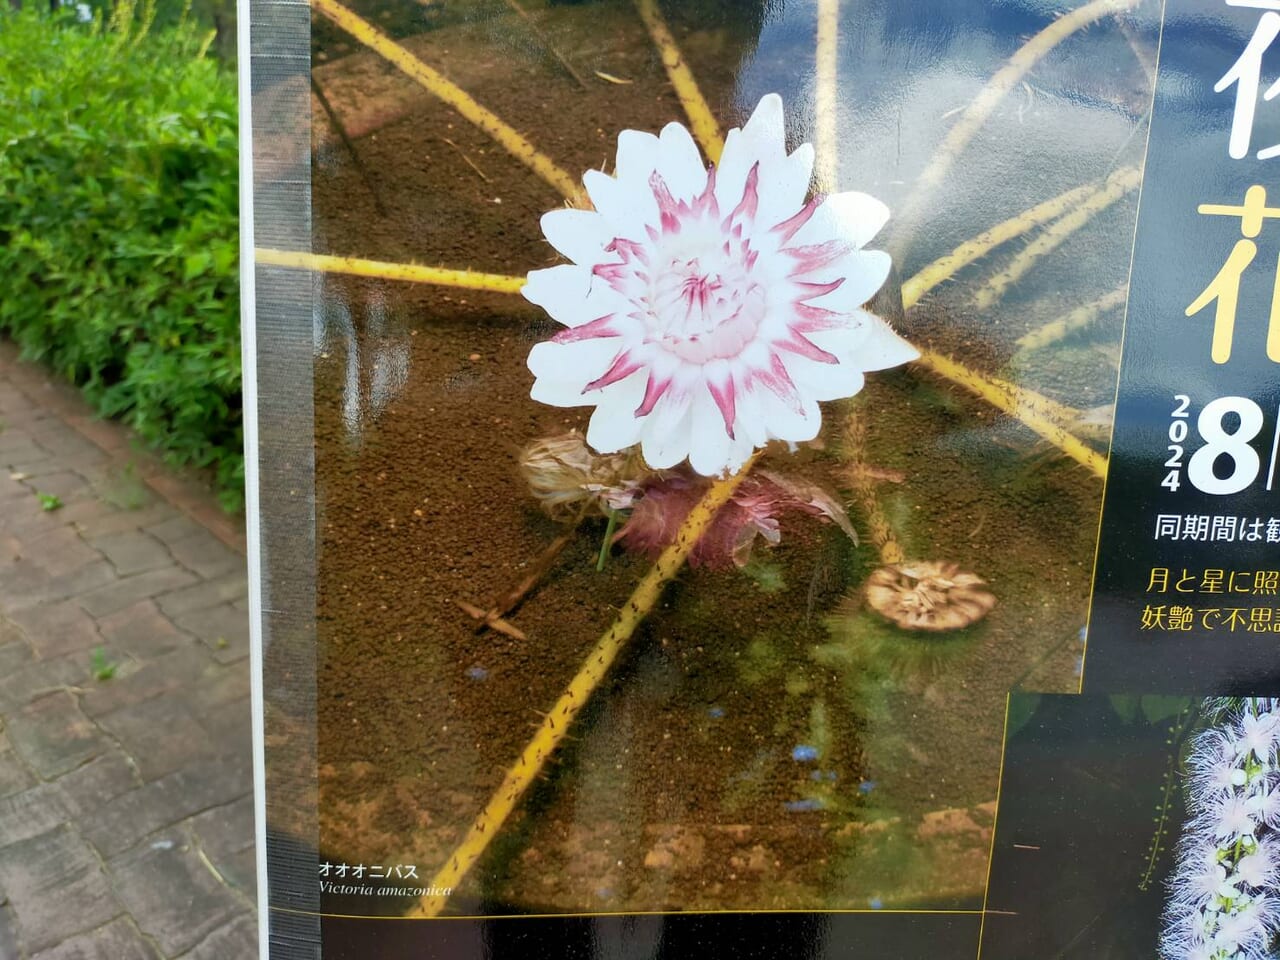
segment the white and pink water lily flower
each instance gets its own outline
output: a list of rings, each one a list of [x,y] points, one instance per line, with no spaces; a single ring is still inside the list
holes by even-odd
[[[583,181],[595,210],[558,209],[542,217],[542,230],[552,245],[573,263],[530,272],[523,294],[567,328],[529,353],[533,399],[559,407],[594,405],[586,440],[600,453],[613,453],[639,444],[650,467],[669,469],[687,458],[695,472],[710,477],[738,470],[755,449],[774,439],[798,443],[816,438],[822,418],[817,402],[852,396],[864,387],[864,372],[890,368],[919,357],[885,322],[862,308],[889,276],[890,255],[864,248],[889,219],[888,207],[866,194],[847,192],[808,199],[814,152],[808,143],[787,155],[781,97],[765,95],[744,128],[729,131],[719,166],[706,167],[687,128],[672,122],[658,136],[628,129],[620,134],[615,177],[589,170]]]

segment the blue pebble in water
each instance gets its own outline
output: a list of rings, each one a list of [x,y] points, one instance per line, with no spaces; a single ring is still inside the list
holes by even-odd
[[[466,671],[466,675],[471,679],[477,681],[482,681],[488,678],[489,673],[485,668],[478,666],[473,666]]]
[[[865,780],[860,782],[858,789],[862,794],[869,794],[877,785],[876,781]]]
[[[827,771],[825,776],[827,780],[833,782],[838,779],[838,773],[832,769],[831,771]]]
[[[784,804],[785,809],[789,812],[808,812],[821,810],[824,806],[823,802],[819,799],[802,799],[804,800],[791,801]]]
[[[793,748],[792,755],[793,760],[800,762],[810,762],[818,759],[818,750],[814,747],[802,744]]]
[[[720,719],[724,717],[725,713],[724,709],[718,706],[713,706],[707,709],[708,716],[713,719]]]
[[[868,902],[870,908],[874,910],[882,909],[883,905],[883,901],[878,897],[871,897]]]
[[[820,781],[823,779],[823,775],[822,771],[814,769],[810,774],[810,778],[815,781]]]

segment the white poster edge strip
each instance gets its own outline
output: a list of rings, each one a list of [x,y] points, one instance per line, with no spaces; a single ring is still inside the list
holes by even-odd
[[[261,588],[260,513],[258,475],[257,361],[256,340],[252,126],[251,103],[251,25],[249,0],[236,0],[239,148],[240,286],[242,381],[245,470],[245,502],[249,612],[255,854],[256,862],[259,959],[269,960],[269,897],[267,871],[263,687],[263,659],[261,617]]]

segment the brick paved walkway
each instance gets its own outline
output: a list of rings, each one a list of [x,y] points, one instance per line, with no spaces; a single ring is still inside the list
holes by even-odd
[[[13,346],[0,341],[0,960],[239,960],[256,957],[247,605],[242,534],[209,497],[134,448],[127,430],[96,420],[73,389],[50,382],[37,367],[17,362]],[[58,498],[61,507],[44,510],[40,494]]]

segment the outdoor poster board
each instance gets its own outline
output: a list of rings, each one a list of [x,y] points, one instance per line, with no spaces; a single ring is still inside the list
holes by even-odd
[[[1269,173],[1280,160],[1280,0],[704,0],[680,4],[641,0],[248,0],[243,9],[246,362],[264,934],[272,959],[301,957],[1198,957],[1224,960],[1273,954],[1280,869],[1279,509],[1273,491],[1280,452],[1280,225]]]

